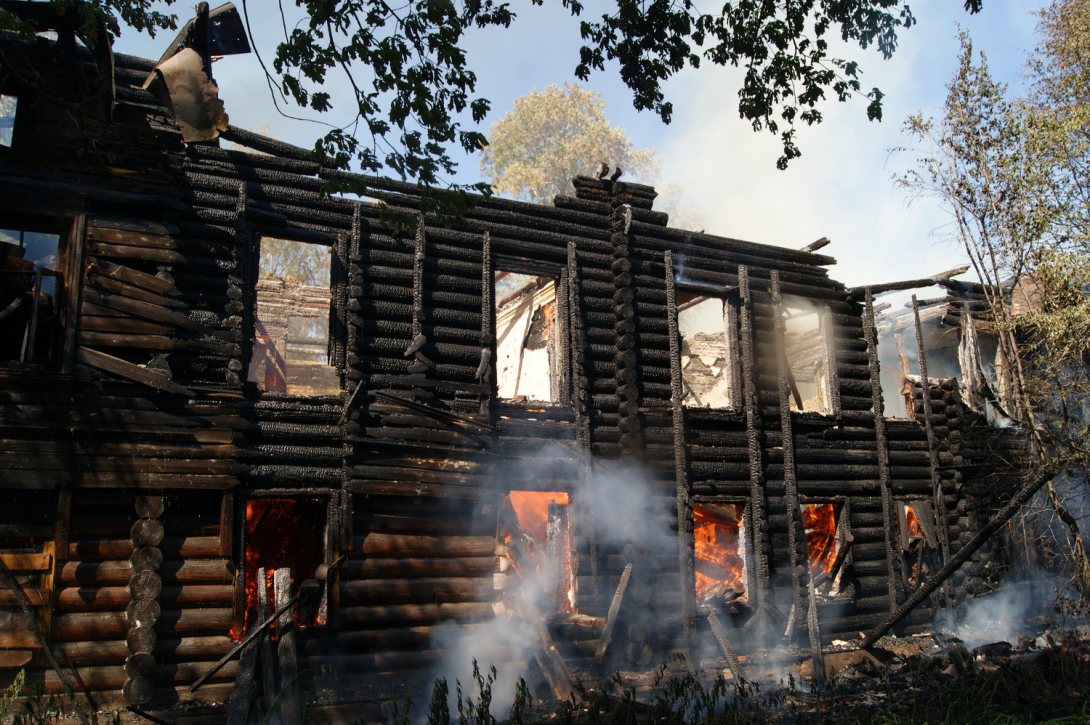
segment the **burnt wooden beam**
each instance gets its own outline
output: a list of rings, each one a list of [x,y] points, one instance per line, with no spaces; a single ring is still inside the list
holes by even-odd
[[[942,482],[938,457],[938,443],[934,425],[930,378],[928,376],[925,346],[918,305],[915,295],[913,295],[913,317],[921,379],[921,392],[925,430],[927,435],[929,459],[933,491],[932,492],[936,521],[939,532],[940,548],[944,561],[950,556],[950,548],[946,505],[942,488]]]
[[[279,567],[274,573],[274,589],[277,608],[283,612],[277,622],[277,654],[279,678],[279,689],[276,696],[280,706],[280,713],[283,723],[302,722],[302,704],[300,700],[299,672],[296,635],[290,604],[284,608],[291,598],[291,570],[287,567]]]
[[[752,295],[747,267],[739,266],[738,273],[741,314],[740,330],[743,385],[743,405],[746,428],[746,441],[749,476],[749,511],[753,553],[757,586],[756,596],[758,608],[765,602],[769,595],[770,574],[768,555],[768,516],[765,497],[765,485],[763,452],[762,419],[757,400],[757,374],[754,350],[754,319]]]
[[[827,237],[824,236],[801,248],[800,251],[807,252],[815,252],[825,247],[831,243],[831,240]]]
[[[776,345],[781,348],[781,354],[777,355],[778,365],[778,390],[784,489],[787,523],[787,538],[792,596],[792,609],[797,609],[804,586],[808,586],[809,572],[803,552],[804,544],[801,528],[801,513],[794,455],[794,443],[789,396],[794,394],[790,384],[790,367],[787,357],[783,311],[778,272],[773,269],[769,289],[774,309]]]
[[[835,318],[829,305],[824,305],[820,324],[825,345],[823,350],[825,359],[825,381],[830,412],[832,416],[839,418],[842,412],[841,389],[839,371],[839,358],[837,346],[836,323]]]
[[[566,250],[567,291],[569,296],[567,333],[572,380],[572,406],[575,416],[576,440],[580,451],[579,464],[579,476],[580,490],[585,491],[585,496],[575,499],[579,514],[576,520],[576,535],[582,534],[587,542],[589,553],[591,580],[590,595],[594,601],[598,601],[601,595],[597,538],[594,522],[595,493],[593,489],[594,479],[591,460],[592,452],[590,409],[593,403],[586,364],[587,339],[578,252],[575,241],[569,239]]]
[[[896,608],[899,597],[899,584],[902,580],[901,558],[894,544],[898,533],[894,502],[891,490],[890,473],[890,454],[885,422],[883,397],[881,387],[873,297],[868,289],[864,293],[864,306],[863,329],[866,342],[870,379],[873,422],[879,470],[879,479],[883,524],[883,541],[886,555],[888,600],[891,613]]]
[[[621,607],[633,570],[633,565],[630,563],[625,566],[613,595],[607,614],[606,621],[598,640],[593,657],[594,663],[599,664],[603,662],[610,645]]]
[[[909,597],[879,625],[868,634],[861,642],[861,648],[870,648],[914,609],[941,586],[986,542],[1020,510],[1056,473],[1051,467],[1039,471],[1019,489],[1007,504],[991,519],[956,553],[946,561],[943,567]]]
[[[77,359],[81,364],[166,392],[189,397],[196,397],[194,391],[172,381],[162,374],[139,366],[90,348],[79,346],[77,350]]]
[[[687,427],[683,402],[681,359],[681,341],[679,327],[672,252],[668,250],[664,253],[665,279],[669,341],[671,388],[671,415],[673,426],[673,454],[677,525],[678,562],[682,591],[682,611],[684,635],[688,644],[692,615],[692,599],[695,588],[695,572],[692,511],[690,495],[686,438]]]
[[[853,287],[848,290],[850,296],[857,298],[863,297],[869,289],[872,296],[892,291],[898,291],[931,286],[945,282],[958,275],[965,273],[969,268],[968,264],[944,271],[928,277],[902,281]]]
[[[486,231],[482,237],[481,268],[481,311],[480,362],[474,378],[478,382],[489,387],[491,391],[480,396],[479,412],[486,417],[490,423],[494,422],[493,408],[494,392],[497,383],[496,376],[495,303],[495,276],[490,234]]]
[[[709,623],[713,636],[725,658],[733,676],[736,680],[741,681],[745,679],[740,657],[730,643],[726,628],[714,607],[706,606],[703,610]]]

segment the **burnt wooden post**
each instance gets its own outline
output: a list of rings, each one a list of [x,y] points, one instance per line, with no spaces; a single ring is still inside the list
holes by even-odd
[[[877,345],[877,331],[871,289],[866,288],[863,329],[866,340],[872,404],[872,411],[877,451],[879,482],[883,522],[883,540],[886,554],[888,599],[890,612],[896,608],[901,590],[898,584],[902,581],[901,558],[893,543],[898,534],[895,506],[890,485],[890,468],[889,445],[886,431]]]
[[[927,371],[925,348],[917,298],[912,295],[912,306],[921,380],[921,393],[923,405],[924,421],[927,439],[935,516],[942,556],[944,561],[949,560],[950,552],[947,513],[943,491],[938,457],[937,442],[932,420],[933,410],[929,377]]]
[[[782,441],[781,445],[783,461],[784,493],[786,512],[788,547],[792,593],[792,608],[798,611],[804,579],[805,557],[800,556],[803,545],[801,527],[801,516],[795,465],[793,432],[790,407],[788,377],[790,373],[785,347],[785,328],[778,270],[772,270],[769,289],[772,302],[777,363],[778,399]]]
[[[825,344],[824,351],[826,371],[825,380],[830,415],[840,419],[842,411],[841,402],[836,341],[835,319],[829,305],[824,305],[821,320],[821,327]]]
[[[130,535],[133,549],[129,561],[132,573],[128,585],[130,600],[125,612],[129,628],[126,640],[129,654],[125,662],[126,679],[123,686],[123,695],[128,705],[137,706],[145,704],[152,699],[156,685],[154,649],[156,641],[154,629],[160,615],[159,595],[161,591],[161,581],[156,573],[163,562],[163,553],[159,547],[164,535],[163,525],[158,519],[165,509],[162,495],[141,495],[135,497],[135,510],[138,518],[131,528]]]
[[[743,404],[745,415],[750,489],[749,518],[757,586],[757,607],[764,605],[769,594],[770,574],[767,545],[768,531],[768,517],[765,496],[765,478],[764,474],[762,422],[757,396],[758,373],[755,355],[753,300],[749,282],[748,268],[741,264],[738,268],[738,281],[741,306],[740,327],[743,386]]]
[[[667,250],[664,257],[671,382],[671,404],[673,428],[673,446],[678,538],[678,564],[682,598],[683,633],[688,644],[692,615],[692,601],[695,595],[695,569],[692,515],[688,475],[688,464],[686,446],[686,422],[683,401],[681,362],[681,347],[672,252]]]
[[[302,721],[302,711],[299,694],[297,647],[292,610],[289,606],[277,620],[277,652],[280,686],[278,697],[280,704],[280,713],[284,723],[297,723]],[[281,567],[274,572],[274,587],[276,607],[280,609],[291,602],[291,568]]]
[[[247,196],[245,183],[241,181],[238,185],[232,229],[232,235],[235,242],[232,246],[232,253],[236,267],[227,277],[227,300],[225,307],[224,325],[229,329],[240,332],[238,355],[227,361],[226,383],[239,387],[248,377],[247,365],[252,359],[256,304],[256,281],[259,275],[259,252],[256,239],[247,223]]]
[[[267,629],[259,636],[260,655],[262,678],[262,705],[265,712],[271,712],[274,704],[277,690],[277,671],[273,648]],[[255,626],[266,621],[273,609],[268,598],[266,570],[262,567],[257,569],[257,596],[258,612]]]
[[[636,310],[629,239],[628,234],[632,211],[630,206],[623,202],[623,183],[614,182],[612,188],[609,227],[612,256],[611,266],[615,322],[614,326],[616,351],[614,355],[616,389],[618,398],[618,421],[621,448],[628,455],[638,459],[643,458],[643,440],[639,409],[639,384],[638,355],[636,349]]]
[[[404,353],[406,357],[414,359],[408,368],[409,374],[419,382],[424,382],[428,370],[434,368],[435,363],[422,351],[427,343],[427,339],[423,331],[424,313],[424,270],[427,242],[425,217],[421,214],[418,219],[413,257],[412,282],[412,309],[411,328],[412,340]],[[414,397],[418,399],[432,397],[431,393],[426,385],[418,385],[414,392]]]
[[[581,452],[580,463],[580,490],[585,494],[574,502],[579,513],[575,522],[576,536],[584,537],[587,542],[590,560],[591,590],[590,594],[594,601],[598,601],[601,595],[597,541],[594,523],[594,502],[591,436],[589,405],[591,401],[588,374],[586,367],[586,326],[583,316],[579,269],[576,243],[570,240],[567,245],[567,271],[569,303],[568,344],[572,379],[572,403],[576,424],[576,438]]]
[[[780,272],[773,269],[770,274],[770,293],[775,321],[774,327],[778,366],[778,399],[781,427],[783,467],[789,557],[791,570],[792,610],[799,613],[803,605],[801,595],[805,586],[806,598],[806,619],[815,681],[822,683],[824,675],[822,649],[814,588],[806,555],[805,538],[801,518],[801,508],[796,471],[793,427],[790,406],[789,377],[791,373],[786,352],[786,334],[780,285]],[[791,617],[788,631],[784,634],[791,636],[795,617]]]
[[[493,406],[496,389],[495,362],[496,358],[495,307],[495,275],[493,264],[490,233],[485,231],[482,239],[481,272],[481,308],[480,361],[475,377],[476,381],[485,388],[480,397],[480,413],[486,416],[489,424],[494,422]]]

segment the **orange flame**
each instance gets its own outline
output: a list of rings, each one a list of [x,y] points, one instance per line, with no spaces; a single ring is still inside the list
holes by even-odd
[[[562,505],[569,505],[569,495],[565,492],[517,491],[510,491],[509,498],[517,518],[520,528],[528,534],[539,544],[544,546],[546,539],[546,532],[549,504],[556,503]]]
[[[273,583],[276,570],[281,567],[290,567],[292,574],[292,593],[296,593],[301,582],[312,576],[323,559],[323,536],[327,503],[320,499],[310,498],[253,498],[246,501],[245,540],[245,610],[242,632],[232,627],[231,636],[238,639],[257,622],[259,584],[257,574],[259,569],[265,568],[265,595],[268,602],[275,602]],[[301,622],[297,624],[312,624],[321,622]]]
[[[907,536],[912,537],[922,537],[923,533],[913,507],[909,504],[904,504]]]
[[[836,505],[832,503],[812,503],[802,505],[802,519],[809,563],[812,575],[831,572],[839,550],[839,542],[837,536],[837,512]]]
[[[695,588],[697,599],[701,599],[712,587],[722,584],[731,589],[744,592],[743,572],[744,564],[740,543],[742,539],[744,504],[717,504],[713,505],[697,505],[693,506],[694,526],[694,553],[696,561]]]
[[[532,538],[536,547],[536,555],[531,562],[517,562],[519,567],[537,569],[540,574],[547,567],[551,569],[549,576],[555,577],[554,604],[559,611],[575,612],[570,595],[574,582],[574,563],[571,549],[570,528],[565,522],[555,534],[554,543],[559,553],[559,561],[550,561],[545,553],[549,548],[549,509],[551,505],[568,506],[571,501],[567,492],[510,491],[509,499],[516,516],[518,526],[524,534]],[[509,543],[513,532],[505,532],[504,540]]]

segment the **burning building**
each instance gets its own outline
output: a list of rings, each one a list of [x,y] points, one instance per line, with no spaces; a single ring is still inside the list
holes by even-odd
[[[194,113],[184,100],[149,83],[161,64],[117,53],[105,61],[58,39],[4,37],[0,148],[0,323],[3,327],[0,546],[0,678],[25,671],[48,692],[148,708],[199,700],[248,709],[251,698],[309,687],[324,708],[353,707],[390,691],[391,684],[431,678],[449,652],[433,636],[443,626],[471,634],[500,618],[531,633],[529,649],[497,647],[466,655],[530,670],[561,696],[574,673],[650,669],[674,650],[731,662],[785,643],[819,659],[824,643],[874,628],[978,529],[1011,481],[992,476],[979,416],[962,404],[958,385],[917,376],[913,416],[885,417],[873,305],[867,290],[849,290],[828,276],[829,256],[671,228],[650,186],[582,177],[550,207],[482,197],[455,223],[422,211],[420,187],[331,168],[309,151],[231,126],[188,143]],[[925,624],[934,606],[966,595],[992,567],[988,550],[901,624]],[[365,186],[366,201],[325,194],[329,181]],[[640,514],[615,524],[629,497],[641,498]],[[272,630],[276,641],[237,649],[241,640]],[[533,598],[515,594],[530,579],[545,584]],[[23,82],[20,67],[38,68],[37,86]]]

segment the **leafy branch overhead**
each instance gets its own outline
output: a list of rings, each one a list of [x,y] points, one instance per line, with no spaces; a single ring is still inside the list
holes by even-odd
[[[339,165],[355,164],[365,170],[387,170],[431,186],[454,171],[453,144],[473,153],[488,143],[478,128],[490,109],[489,100],[476,94],[477,78],[467,51],[467,34],[483,29],[507,29],[517,18],[510,4],[493,0],[408,0],[396,5],[383,0],[295,0],[303,19],[293,26],[283,21],[283,36],[267,69],[271,89],[296,105],[321,114],[348,111],[350,122],[343,126],[336,125],[317,142],[317,149]],[[843,102],[855,96],[866,97],[868,118],[881,119],[883,93],[878,89],[863,90],[859,63],[830,55],[830,38],[877,50],[887,59],[897,48],[897,32],[915,24],[906,0],[730,0],[715,12],[706,12],[692,0],[613,0],[603,14],[585,8],[579,0],[558,0],[573,16],[572,32],[578,31],[582,42],[573,72],[581,79],[615,66],[631,92],[636,109],[651,110],[668,124],[674,111],[662,85],[679,71],[705,63],[742,68],[744,76],[738,95],[738,111],[756,130],[780,135],[783,151],[776,164],[782,169],[801,152],[796,143],[796,126],[821,122],[820,105],[829,95]],[[111,35],[118,35],[118,17],[140,32],[173,25],[173,18],[153,10],[150,0],[56,0],[53,4],[101,14]],[[352,90],[351,101],[332,97],[328,89],[340,75]],[[966,10],[977,13],[983,0],[965,0]],[[259,8],[242,0],[244,15]],[[253,47],[261,47],[263,38],[252,38]]]

